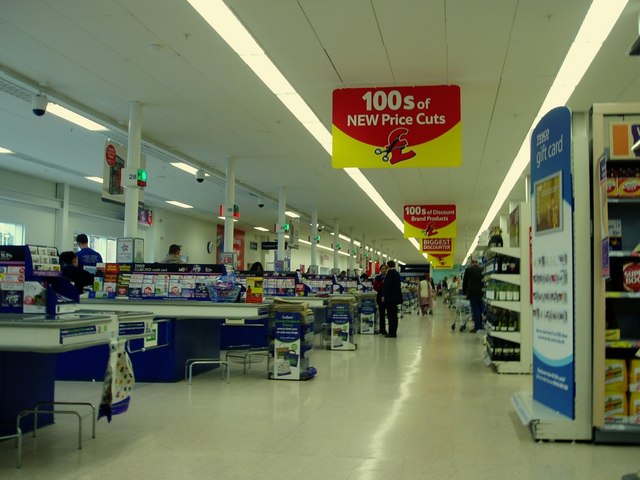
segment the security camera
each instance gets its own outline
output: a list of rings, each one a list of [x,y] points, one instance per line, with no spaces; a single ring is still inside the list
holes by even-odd
[[[48,99],[46,95],[38,93],[40,94],[32,96],[32,111],[35,115],[39,117],[44,115],[46,111],[48,103]]]
[[[318,225],[316,230],[318,231],[316,232],[322,232],[323,228],[323,226],[322,225]]]
[[[257,204],[259,208],[263,208],[265,205],[264,200],[261,198],[259,198]]]
[[[205,177],[205,172],[202,170],[197,170],[196,174],[195,175],[196,180],[198,183],[202,183],[204,181]]]

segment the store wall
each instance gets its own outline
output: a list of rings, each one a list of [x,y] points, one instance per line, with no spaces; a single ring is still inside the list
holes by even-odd
[[[96,192],[74,188],[69,190],[69,223],[66,237],[69,244],[56,245],[56,215],[60,216],[62,201],[56,194],[57,187],[56,183],[0,169],[0,222],[16,223],[25,225],[26,243],[58,247],[59,251],[71,250],[74,234],[83,232],[108,237],[122,237],[124,227],[124,206],[103,202]],[[215,252],[207,253],[207,242],[216,242],[217,220],[208,221],[190,216],[180,211],[151,207],[153,214],[153,226],[138,225],[138,237],[145,240],[145,261],[150,263],[162,260],[166,254],[171,243],[182,244],[182,252],[191,263],[216,263]],[[273,265],[274,251],[261,251],[261,242],[277,240],[274,234],[264,235],[250,230],[245,232],[244,254],[246,267],[259,260],[267,269],[269,264]],[[300,248],[291,251],[291,267],[294,271],[302,265],[308,270],[311,256],[310,246],[300,243]],[[317,256],[320,273],[327,272],[333,267],[333,253],[319,249]],[[348,258],[339,254],[338,266],[342,270],[347,270]],[[257,244],[257,250],[250,249],[250,242]]]

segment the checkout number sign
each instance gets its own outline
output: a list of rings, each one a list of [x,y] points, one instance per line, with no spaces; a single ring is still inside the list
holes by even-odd
[[[461,162],[461,133],[460,88],[454,85],[436,86],[358,88],[336,89],[333,93],[332,146],[332,167],[337,168],[392,168],[457,167]]]

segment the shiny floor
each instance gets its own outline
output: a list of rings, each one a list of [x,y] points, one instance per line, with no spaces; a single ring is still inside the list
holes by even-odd
[[[255,364],[246,376],[241,365],[233,365],[230,384],[224,382],[217,371],[196,376],[190,388],[184,381],[173,384],[137,384],[129,411],[109,423],[99,420],[96,439],[90,439],[89,422],[85,419],[84,448],[78,451],[74,419],[60,416],[56,424],[40,430],[37,439],[25,437],[22,469],[15,468],[16,454],[12,441],[0,442],[0,480],[23,479],[101,479],[122,478],[145,479],[261,479],[402,480],[425,479],[524,480],[619,479],[624,475],[640,470],[640,447],[563,443],[534,442],[512,408],[510,398],[514,392],[531,389],[531,375],[498,375],[485,366],[481,358],[482,347],[478,335],[451,331],[452,311],[438,304],[429,318],[407,313],[401,320],[397,339],[361,335],[357,352],[317,350],[313,352],[318,377],[306,382],[265,380],[264,364]],[[100,402],[100,383],[60,382],[55,385],[58,400]]]

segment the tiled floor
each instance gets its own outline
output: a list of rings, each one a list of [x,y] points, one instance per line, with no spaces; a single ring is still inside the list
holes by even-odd
[[[129,411],[109,423],[99,420],[96,440],[91,440],[89,423],[85,421],[84,449],[78,451],[74,419],[61,417],[56,424],[40,431],[36,440],[26,436],[22,469],[16,469],[13,442],[0,442],[0,480],[25,479],[200,479],[357,480],[392,479],[554,480],[620,479],[623,475],[640,470],[640,446],[606,446],[578,443],[535,443],[509,403],[513,392],[531,389],[531,375],[496,375],[482,363],[480,339],[474,334],[450,331],[451,313],[438,304],[434,317],[404,316],[396,339],[361,335],[357,352],[314,350],[317,377],[307,382],[267,381],[259,363],[244,377],[240,364],[232,367],[231,384],[224,383],[216,371],[196,376],[191,388],[184,382],[173,384],[137,384]],[[100,383],[61,382],[56,385],[58,399],[99,402]]]

